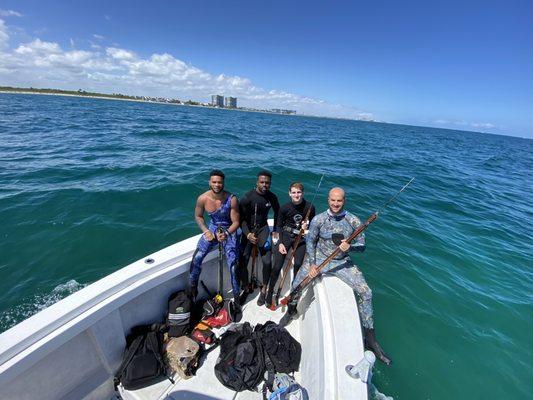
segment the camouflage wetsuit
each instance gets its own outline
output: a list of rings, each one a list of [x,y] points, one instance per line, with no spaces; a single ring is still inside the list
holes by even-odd
[[[201,271],[201,267],[203,260],[207,254],[218,246],[218,242],[216,239],[216,232],[218,227],[226,230],[230,227],[232,223],[230,215],[231,209],[231,200],[234,195],[230,194],[220,208],[209,214],[211,218],[207,228],[215,235],[215,239],[208,241],[203,234],[199,240],[190,267],[190,271],[189,282],[192,287],[197,287]],[[237,231],[231,234],[227,234],[227,238],[222,243],[230,273],[233,295],[238,296],[240,292],[239,285],[236,274],[237,259],[239,251],[238,248],[238,240]]]
[[[308,275],[311,264],[320,265],[337,247],[332,238],[340,234],[344,238],[348,238],[361,223],[358,217],[348,212],[344,211],[336,215],[332,214],[329,209],[318,215],[311,221],[306,241],[306,248],[307,256],[292,285],[293,290]],[[350,258],[348,252],[341,252],[325,267],[321,270],[321,274],[335,275],[351,287],[356,295],[362,325],[366,328],[373,329],[373,318],[372,293],[362,273]],[[363,232],[351,243],[349,251],[361,252],[365,250],[365,238]]]

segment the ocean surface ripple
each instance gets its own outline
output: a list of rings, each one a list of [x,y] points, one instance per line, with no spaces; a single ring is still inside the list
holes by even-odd
[[[225,170],[227,188],[239,196],[253,187],[256,171],[266,168],[273,172],[273,190],[284,203],[290,181],[303,181],[309,199],[322,173],[326,175],[316,202],[318,209],[325,210],[328,187],[344,186],[348,197],[348,209],[366,219],[413,175],[416,182],[367,230],[367,252],[353,257],[373,288],[377,336],[396,363],[392,368],[376,367],[374,382],[379,390],[396,399],[465,399],[530,398],[533,391],[533,344],[530,337],[533,326],[533,283],[532,202],[533,140],[430,128],[306,117],[296,117],[156,104],[51,96],[0,94],[0,311],[0,332],[5,330],[61,298],[150,253],[197,233],[192,216],[196,195],[207,188],[207,174],[212,167]]]

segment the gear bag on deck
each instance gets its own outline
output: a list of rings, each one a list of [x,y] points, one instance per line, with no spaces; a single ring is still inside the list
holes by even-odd
[[[195,327],[192,332],[190,336],[195,341],[200,344],[204,344],[211,345],[215,343],[217,339],[210,326],[200,321]]]
[[[125,390],[132,390],[144,387],[156,382],[166,377],[174,384],[173,380],[166,374],[166,367],[163,361],[162,352],[163,335],[158,324],[154,324],[149,326],[139,326],[132,328],[132,332],[126,339],[127,346],[123,355],[123,360],[114,378],[115,388],[120,382]]]
[[[308,395],[307,390],[297,383],[294,383],[287,387],[282,388],[278,389],[273,393],[269,396],[268,400],[310,400]]]
[[[289,373],[298,371],[301,357],[301,346],[299,342],[291,336],[287,330],[272,321],[267,321],[264,325],[258,324],[255,328],[254,333],[260,338],[264,351],[268,357],[267,362],[267,366],[269,370],[273,369],[277,373]],[[272,363],[272,367],[268,366],[268,362]]]
[[[190,293],[186,290],[182,290],[172,294],[169,298],[168,305],[167,325],[169,337],[178,337],[186,335],[190,332],[190,320],[192,304]]]
[[[170,370],[169,373],[172,374],[176,373],[183,379],[187,379],[193,376],[197,368],[200,348],[197,342],[186,336],[182,336],[177,338],[172,338],[164,345],[164,359]]]
[[[265,325],[258,324],[253,331],[249,323],[239,324],[230,327],[222,336],[220,341],[221,345],[220,354],[215,367],[215,374],[223,385],[235,391],[250,390],[255,390],[258,384],[262,381],[266,370],[268,378],[267,386],[271,387],[276,372],[290,373],[298,370],[301,357],[301,346],[289,333],[286,329],[269,320]]]
[[[225,300],[221,305],[221,306],[216,313],[209,317],[205,318],[201,321],[213,328],[218,328],[226,326],[232,322],[238,322],[243,315],[238,315],[239,312],[235,306],[233,300]]]
[[[231,327],[222,336],[220,342],[221,349],[215,368],[215,374],[219,381],[225,386],[237,392],[245,390],[254,390],[262,380],[265,368],[264,357],[262,347],[259,339],[254,336],[250,324],[248,322]]]

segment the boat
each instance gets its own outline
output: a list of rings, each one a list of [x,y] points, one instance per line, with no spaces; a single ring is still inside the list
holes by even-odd
[[[220,349],[210,352],[193,378],[184,381],[176,377],[175,383],[165,380],[141,389],[128,391],[120,387],[115,391],[113,378],[121,362],[127,335],[133,326],[164,321],[169,294],[187,287],[190,262],[200,234],[176,243],[139,260],[85,287],[0,334],[0,399],[41,400],[117,399],[132,400],[225,399],[261,399],[262,393],[247,391],[237,393],[223,386],[216,378],[213,369]],[[337,278],[327,276],[316,279],[303,296],[299,305],[299,316],[286,328],[302,345],[301,365],[295,379],[308,391],[310,399],[346,399],[367,400],[369,391],[367,383],[346,373],[346,367],[357,363],[364,358],[363,338],[355,298],[351,289]],[[243,308],[243,321],[249,321],[252,325],[270,320],[279,322],[283,314],[280,307],[275,312],[263,307],[258,307],[254,298],[250,298]],[[201,277],[207,286],[216,289],[218,263],[217,252],[213,251],[205,257]],[[231,293],[226,267],[224,292]],[[288,287],[284,287],[282,293],[287,293]],[[199,296],[208,295],[201,290]]]

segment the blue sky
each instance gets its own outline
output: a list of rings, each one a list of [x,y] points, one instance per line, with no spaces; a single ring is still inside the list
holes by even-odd
[[[382,121],[533,137],[533,3],[525,1],[443,2],[312,2],[288,1],[251,2],[221,1],[201,2],[139,2],[125,1],[55,2],[1,0],[0,5],[0,85],[10,85],[94,90],[142,95],[157,95],[205,101],[214,93],[238,96],[240,105],[296,109],[302,113],[359,118],[371,118]]]

